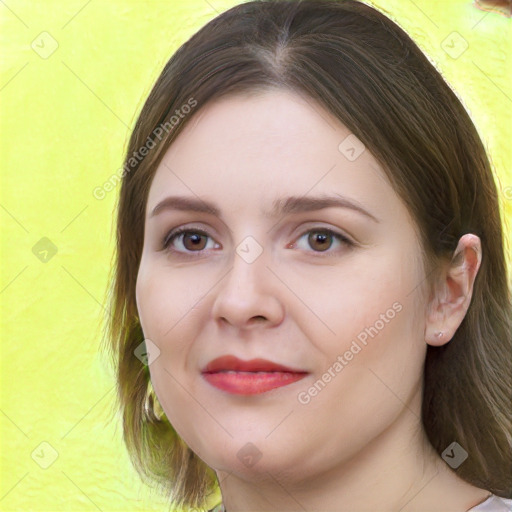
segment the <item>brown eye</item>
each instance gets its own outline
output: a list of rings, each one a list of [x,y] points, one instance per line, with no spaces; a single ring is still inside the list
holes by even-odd
[[[207,236],[205,235],[199,234],[195,232],[189,231],[182,234],[183,236],[182,241],[185,248],[192,251],[197,250],[201,250],[205,248],[206,244]]]
[[[172,231],[166,236],[162,243],[162,249],[169,251],[176,254],[180,253],[184,255],[188,253],[195,253],[199,255],[206,250],[212,248],[216,245],[211,237],[207,233],[200,230],[188,229],[185,228]]]
[[[321,254],[326,252],[325,256],[339,254],[345,245],[345,249],[349,249],[355,246],[354,242],[342,234],[327,228],[315,228],[307,231],[300,236],[297,242],[293,244],[293,248],[298,248],[307,252]]]
[[[310,246],[314,249],[318,251],[324,251],[328,249],[332,246],[333,233],[325,230],[318,230],[314,231],[310,231],[308,238],[308,242]]]

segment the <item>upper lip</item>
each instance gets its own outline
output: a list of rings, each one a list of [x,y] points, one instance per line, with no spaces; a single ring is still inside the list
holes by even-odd
[[[266,371],[270,372],[275,371],[301,373],[307,373],[303,370],[289,367],[259,358],[246,361],[240,359],[233,355],[224,355],[213,360],[208,363],[203,370],[203,373],[210,373],[222,371],[242,371],[249,372]]]

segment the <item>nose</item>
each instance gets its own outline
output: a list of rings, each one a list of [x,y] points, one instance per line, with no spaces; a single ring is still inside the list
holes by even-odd
[[[264,253],[250,264],[237,254],[234,255],[233,268],[224,276],[216,287],[217,293],[212,308],[213,318],[218,322],[242,329],[249,329],[259,326],[271,327],[279,325],[283,321],[284,315],[284,307],[278,295],[279,282],[268,267]]]

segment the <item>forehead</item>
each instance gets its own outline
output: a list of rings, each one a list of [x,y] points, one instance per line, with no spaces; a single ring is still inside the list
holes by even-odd
[[[209,103],[193,116],[182,132],[173,143],[169,153],[175,157],[182,151],[190,150],[191,144],[201,143],[205,151],[217,154],[222,152],[231,158],[239,156],[247,160],[247,156],[258,156],[258,159],[267,158],[274,159],[285,153],[290,157],[299,153],[312,152],[316,153],[319,149],[325,150],[329,146],[337,148],[336,142],[340,134],[351,133],[338,120],[328,113],[314,100],[286,90],[272,89],[248,95],[240,93],[221,98]]]
[[[167,151],[155,174],[148,200],[148,210],[167,194],[184,194],[211,198],[220,204],[226,204],[239,210],[258,205],[258,211],[270,210],[275,200],[286,195],[294,195],[338,193],[373,206],[374,210],[396,206],[398,198],[388,182],[378,162],[350,130],[313,100],[288,91],[270,90],[258,94],[227,96],[206,105],[194,115]]]

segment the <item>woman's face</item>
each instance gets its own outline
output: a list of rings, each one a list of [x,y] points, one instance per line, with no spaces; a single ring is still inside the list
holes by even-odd
[[[136,299],[144,336],[150,340],[150,375],[155,391],[167,417],[183,440],[213,469],[251,476],[286,468],[288,476],[323,472],[359,453],[406,412],[413,425],[418,425],[425,343],[425,282],[419,243],[410,215],[388,182],[377,161],[355,136],[320,106],[293,93],[274,90],[254,96],[231,96],[209,104],[194,116],[169,149],[156,173],[148,195],[143,253],[137,278]],[[262,366],[243,367],[229,366],[229,359],[221,360],[212,374],[203,373],[210,362],[228,354],[241,360],[264,359]],[[170,231],[186,227],[187,233],[169,237]],[[270,366],[268,362],[298,371],[294,373]]]

